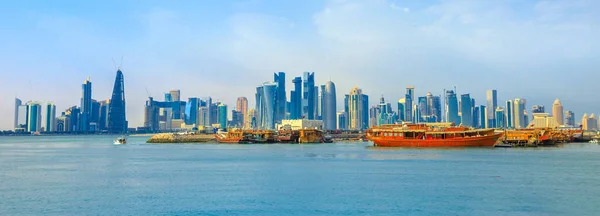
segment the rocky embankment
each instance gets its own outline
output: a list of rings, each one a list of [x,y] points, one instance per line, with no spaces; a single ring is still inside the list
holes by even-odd
[[[215,139],[213,134],[191,134],[181,135],[169,133],[160,133],[162,134],[157,134],[151,137],[147,142],[148,143],[202,143],[212,141],[216,140]]]

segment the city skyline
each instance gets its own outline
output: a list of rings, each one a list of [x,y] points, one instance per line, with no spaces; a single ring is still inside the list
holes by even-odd
[[[382,1],[309,1],[300,3],[268,1],[236,2],[192,2],[167,4],[140,2],[119,3],[119,7],[111,7],[111,3],[76,2],[76,10],[65,9],[74,2],[12,2],[1,10],[0,17],[14,21],[0,24],[4,32],[1,42],[4,48],[0,53],[5,70],[0,93],[0,129],[7,130],[13,128],[14,97],[26,101],[54,101],[58,113],[80,103],[81,80],[92,76],[95,98],[110,98],[114,79],[112,57],[124,56],[123,68],[127,81],[127,117],[132,127],[141,125],[147,92],[156,97],[171,89],[180,89],[183,97],[210,96],[231,106],[239,96],[253,97],[247,93],[259,83],[272,79],[272,71],[282,71],[296,75],[306,71],[316,71],[315,83],[322,84],[331,79],[336,83],[338,112],[343,102],[343,95],[356,85],[373,98],[369,105],[377,105],[375,99],[382,95],[389,101],[395,101],[405,94],[403,85],[415,85],[416,97],[430,91],[435,95],[444,95],[443,90],[457,85],[457,95],[469,93],[479,106],[485,99],[485,90],[498,89],[498,105],[516,97],[527,98],[527,105],[540,104],[550,109],[554,100],[558,97],[565,109],[575,113],[577,123],[584,113],[600,113],[600,99],[596,98],[599,62],[593,60],[599,53],[593,36],[600,18],[596,15],[600,7],[598,1],[575,1],[491,2],[487,1],[447,2],[430,1],[408,2]],[[292,85],[287,77],[287,93]],[[353,25],[345,24],[344,20],[352,21]],[[115,12],[124,16],[112,17]]]

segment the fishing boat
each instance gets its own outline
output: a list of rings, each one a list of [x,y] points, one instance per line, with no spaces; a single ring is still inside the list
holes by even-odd
[[[235,143],[233,144],[239,143],[243,143],[247,140],[246,136],[247,134],[242,130],[237,130],[233,129],[235,130],[230,130],[226,132],[220,131],[215,134],[215,138],[217,142],[222,143]]]
[[[117,138],[114,142],[113,144],[116,145],[122,145],[127,144],[127,141],[125,136],[120,136],[122,137]]]
[[[469,127],[459,126],[455,126],[451,123],[414,124],[407,124],[398,125],[383,125],[369,129],[366,133],[367,139],[373,142],[375,146],[390,147],[493,147],[504,133],[497,133],[492,129],[474,129]]]
[[[283,143],[298,143],[299,136],[299,131],[295,130],[279,130],[277,134],[277,138],[278,142]]]

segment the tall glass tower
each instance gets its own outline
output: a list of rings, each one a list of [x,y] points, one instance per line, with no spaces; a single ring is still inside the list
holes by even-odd
[[[109,132],[114,133],[122,133],[126,132],[128,127],[126,117],[125,95],[124,90],[124,77],[122,71],[119,69],[116,74],[116,77],[113,89],[112,95],[109,106],[108,121],[108,128]]]
[[[302,112],[304,117],[308,119],[315,119],[316,101],[314,77],[314,72],[304,72],[304,77],[303,84],[304,86],[303,91],[303,95],[302,104],[303,108]]]
[[[446,122],[450,122],[455,124],[456,125],[460,125],[461,121],[461,120],[458,114],[459,113],[458,100],[457,96],[453,90],[450,90],[446,91]]]
[[[328,130],[335,130],[336,128],[336,119],[337,112],[336,114],[337,109],[336,102],[337,102],[336,97],[336,93],[335,84],[330,81],[325,84],[324,92],[322,93],[324,98],[323,99],[323,106],[322,117],[325,129]]]
[[[300,77],[295,77],[292,81],[294,85],[294,90],[291,91],[290,97],[290,118],[293,119],[298,119],[302,118],[302,107],[303,109],[302,102],[302,78]]]
[[[461,96],[461,112],[462,114],[461,119],[462,125],[472,127],[473,125],[473,116],[472,118],[473,107],[471,103],[472,101],[470,97],[470,94],[464,94],[462,95]]]
[[[90,129],[90,124],[92,109],[92,83],[89,77],[84,81],[82,85],[81,106],[80,104],[81,109],[80,122],[80,131],[89,131]]]
[[[285,110],[287,100],[286,96],[285,77],[285,72],[279,72],[274,74],[274,82],[275,82],[277,86],[276,105],[276,113],[275,120],[277,123],[281,123],[281,120],[285,118],[286,108]]]

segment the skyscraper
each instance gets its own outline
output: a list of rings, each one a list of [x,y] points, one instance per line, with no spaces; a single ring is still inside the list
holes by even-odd
[[[496,128],[504,128],[506,126],[504,116],[505,118],[504,108],[500,107],[497,107],[495,113],[495,120]]]
[[[484,106],[485,105],[480,105],[479,108],[479,116],[478,114],[479,120],[479,128],[486,128],[491,127],[485,123],[489,123],[489,120],[487,116],[488,111],[488,107]]]
[[[339,111],[338,113],[337,111],[337,123],[336,128],[339,130],[346,130],[348,125],[347,119],[348,119],[347,113],[343,111]]]
[[[235,106],[236,111],[240,112],[241,113],[244,120],[243,119],[244,123],[243,126],[245,126],[247,111],[248,113],[248,101],[246,97],[238,97],[236,103],[236,108]]]
[[[413,112],[414,94],[414,86],[408,86],[406,87],[405,102],[405,119],[408,121],[414,121],[413,116]]]
[[[316,101],[314,77],[314,72],[304,72],[304,76],[303,85],[304,85],[303,92],[303,98],[302,100],[303,110],[302,112],[304,117],[308,119],[315,119],[315,108],[316,106],[315,101]]]
[[[172,93],[165,93],[164,96],[164,101],[167,102],[173,102],[173,98],[171,94]]]
[[[82,86],[81,103],[80,107],[81,111],[80,120],[80,130],[83,131],[89,131],[90,129],[90,124],[92,108],[92,83],[89,77],[83,82]]]
[[[100,101],[100,107],[99,114],[98,127],[100,131],[104,131],[108,130],[108,124],[109,120],[108,119],[108,115],[110,108],[110,100],[106,100],[104,101]]]
[[[323,120],[324,105],[324,101],[325,85],[321,85],[319,89],[321,90],[317,93],[318,97],[317,103],[318,101],[317,109],[317,113],[316,115],[318,120]]]
[[[456,125],[460,125],[461,120],[458,114],[459,113],[458,100],[456,95],[454,91],[452,90],[447,90],[446,93],[446,122],[450,122],[455,124]]]
[[[221,103],[221,104],[218,105],[219,115],[219,122],[221,129],[226,129],[227,127],[227,105]]]
[[[124,83],[124,79],[122,71],[118,70],[116,74],[115,84],[114,85],[109,107],[108,120],[108,128],[109,132],[114,133],[122,133],[127,131],[126,109],[125,102]]]
[[[23,104],[18,107],[18,119],[17,126],[15,129],[15,131],[19,131],[24,132],[28,130],[27,123],[28,125],[28,116],[29,108],[27,104]]]
[[[513,119],[514,117],[514,128],[525,128],[526,124],[525,123],[525,104],[523,100],[519,98],[515,98],[513,102],[514,110]]]
[[[362,108],[362,129],[368,129],[369,125],[368,123],[369,119],[369,115],[368,117],[369,111],[368,107],[369,105],[369,99],[368,95],[364,94],[362,94],[362,104],[364,108],[363,110]]]
[[[413,115],[415,120],[413,121],[418,122],[429,122],[429,110],[427,102],[427,97],[418,97],[417,100],[418,100],[417,103],[418,114],[417,116],[416,112]]]
[[[274,74],[274,82],[275,82],[277,86],[276,105],[276,111],[275,122],[277,123],[281,123],[281,120],[285,118],[286,108],[285,110],[287,99],[286,95],[285,78],[285,73],[283,72],[279,72]]]
[[[295,90],[291,91],[290,98],[291,96],[290,107],[291,107],[290,114],[291,119],[301,119],[303,114],[302,113],[303,106],[302,93],[302,78],[300,77],[295,77],[292,81],[294,85],[294,89]]]
[[[401,98],[398,102],[398,112],[397,110],[398,118],[398,122],[406,121],[405,120],[405,106],[406,100],[405,98]]]
[[[471,104],[472,100],[471,99],[470,94],[462,94],[461,97],[461,115],[462,113],[461,119],[462,125],[471,127],[474,126],[473,123],[473,116],[472,118],[473,112],[473,105]]]
[[[497,91],[492,89],[493,90],[487,90],[486,94],[487,104],[487,110],[486,114],[487,122],[489,124],[485,125],[489,128],[494,128],[496,127],[495,120],[495,113],[497,105]]]
[[[435,96],[430,93],[432,92],[428,92],[426,96],[427,100],[427,105],[428,111],[427,115],[429,116],[429,121],[427,122],[440,122],[442,121],[441,110],[441,101],[439,96]]]
[[[196,124],[197,125],[198,116],[198,112],[199,108],[200,100],[199,98],[188,98],[188,103],[186,104],[185,111],[185,124],[188,125],[192,125]]]
[[[42,107],[40,103],[38,102],[30,102],[27,104],[28,108],[27,127],[27,132],[32,132],[30,133],[37,132],[41,132],[42,116]]]
[[[46,106],[44,119],[45,131],[48,132],[52,132],[56,131],[55,127],[56,113],[56,107],[52,102],[48,102]]]
[[[553,102],[552,114],[556,120],[560,125],[564,125],[563,107],[561,103],[558,98]]]
[[[171,95],[171,100],[177,102],[177,101],[181,101],[180,95],[180,91],[178,88],[177,90],[173,90],[169,91],[170,97]]]
[[[565,114],[566,124],[570,126],[575,126],[575,120],[574,113],[571,111],[567,111],[569,110],[565,111]]]
[[[257,87],[256,100],[257,124],[258,129],[275,129],[275,123],[276,108],[277,84],[272,82],[266,82],[261,86]]]
[[[506,128],[513,128],[514,126],[514,107],[513,102],[512,100],[508,100],[507,102],[506,100],[506,119],[505,117],[506,124]]]
[[[327,130],[335,130],[336,128],[336,119],[337,121],[336,114],[337,107],[336,105],[337,101],[336,96],[336,91],[335,84],[330,81],[325,84],[325,86],[323,94],[324,98],[323,99],[323,116],[322,116],[324,127]]]
[[[363,115],[365,114],[364,110],[368,110],[368,107],[365,107],[364,98],[361,88],[355,87],[349,92],[348,105],[348,129],[353,130],[360,130],[367,126],[363,126],[365,117]],[[368,124],[368,119],[367,123]]]
[[[22,101],[20,99],[16,98],[15,99],[15,103],[14,120],[14,129],[18,128],[19,124],[18,125],[19,110],[19,106],[23,105],[22,104]]]

